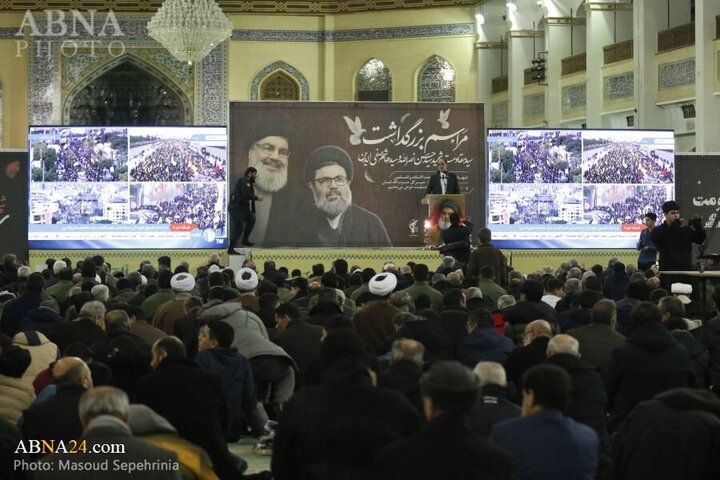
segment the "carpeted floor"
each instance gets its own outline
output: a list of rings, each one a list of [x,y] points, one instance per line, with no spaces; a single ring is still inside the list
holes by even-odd
[[[252,452],[252,448],[258,440],[249,438],[243,438],[235,443],[229,443],[228,446],[231,452],[243,458],[248,464],[247,474],[257,473],[266,470],[270,470],[270,456],[259,455]]]

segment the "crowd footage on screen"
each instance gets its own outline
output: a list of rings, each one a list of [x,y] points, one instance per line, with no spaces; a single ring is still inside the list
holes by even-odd
[[[672,183],[674,178],[673,163],[672,158],[663,158],[657,151],[632,143],[622,142],[596,146],[591,149],[585,149],[587,157],[583,160],[584,166],[583,180],[588,183],[616,183],[649,184]]]
[[[225,174],[224,159],[209,150],[194,146],[189,142],[184,140],[162,139],[139,145],[133,143],[133,149],[140,149],[133,153],[133,166],[130,170],[130,180],[139,182],[150,181],[156,182],[165,181],[195,182],[206,181],[225,181]]]

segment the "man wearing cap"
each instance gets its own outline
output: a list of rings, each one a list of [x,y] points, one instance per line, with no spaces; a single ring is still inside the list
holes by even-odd
[[[458,180],[455,174],[447,172],[447,160],[442,156],[438,158],[436,165],[437,167],[437,172],[430,177],[422,203],[427,204],[428,203],[427,196],[429,194],[459,194],[460,192]]]
[[[381,352],[386,353],[390,346],[387,341],[395,331],[392,318],[401,311],[388,303],[388,297],[395,289],[397,285],[397,278],[393,273],[383,272],[372,277],[369,283],[369,291],[374,297],[364,308],[356,313],[353,317],[356,332],[364,341],[368,352],[374,355]]]
[[[256,204],[255,224],[252,230],[254,243],[266,246],[279,246],[288,245],[287,227],[293,220],[293,194],[288,184],[288,171],[291,145],[293,136],[291,127],[283,118],[271,117],[262,120],[254,124],[246,145],[248,156],[248,166],[257,170],[254,188],[263,201]]]
[[[650,238],[650,234],[654,230],[657,217],[656,213],[651,212],[645,213],[644,223],[647,228],[643,230],[640,234],[639,240],[637,244],[637,249],[640,253],[637,261],[638,269],[643,272],[647,270],[655,264],[657,257],[657,248]]]
[[[478,393],[478,381],[471,371],[456,362],[440,361],[433,365],[420,381],[420,387],[425,418],[428,423],[418,434],[385,447],[376,457],[376,478],[385,480],[457,478],[478,478],[498,480],[508,480],[512,478],[511,462],[508,454],[477,435],[468,426],[466,418],[475,404]]]
[[[659,256],[658,264],[660,271],[686,271],[693,270],[692,259],[692,244],[702,244],[706,238],[706,232],[703,227],[702,222],[699,218],[694,218],[687,225],[680,220],[680,206],[675,200],[665,202],[662,206],[664,217],[663,223],[652,230],[648,237],[656,245]],[[661,275],[662,288],[669,289],[673,281],[681,280],[681,278],[665,275]],[[684,283],[692,283],[691,280]]]
[[[248,167],[245,171],[244,176],[236,182],[228,207],[228,211],[232,220],[231,225],[231,234],[229,240],[228,253],[231,254],[235,253],[234,248],[242,234],[242,245],[247,246],[251,246],[254,244],[248,239],[255,225],[256,201],[261,201],[262,197],[256,195],[254,189],[254,183],[257,176],[257,170],[253,167]]]
[[[175,295],[174,299],[168,301],[158,307],[154,317],[154,326],[169,335],[174,335],[174,325],[177,320],[185,316],[184,305],[184,301],[192,295],[192,292],[195,287],[195,279],[191,274],[183,272],[173,275],[170,282],[173,291]]]
[[[392,246],[389,237],[381,219],[373,213],[352,203],[352,193],[350,187],[354,172],[352,161],[348,153],[338,146],[328,145],[315,149],[307,158],[305,164],[305,180],[313,195],[313,205],[301,219],[302,242],[310,246],[324,246],[347,247],[351,246],[382,247]]]

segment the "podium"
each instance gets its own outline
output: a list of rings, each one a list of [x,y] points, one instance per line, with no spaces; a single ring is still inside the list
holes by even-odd
[[[440,244],[440,230],[438,226],[438,222],[442,217],[449,223],[449,215],[454,212],[459,214],[461,219],[465,219],[465,194],[429,194],[424,197],[428,202],[428,214],[426,219],[424,237],[426,246],[432,246]]]
[[[708,278],[720,278],[720,271],[705,271],[701,272],[697,271],[664,271],[660,270],[660,276],[664,275],[681,276],[697,278],[700,280],[700,290],[701,312],[701,318],[704,324],[705,320],[705,308],[706,296],[705,283]]]

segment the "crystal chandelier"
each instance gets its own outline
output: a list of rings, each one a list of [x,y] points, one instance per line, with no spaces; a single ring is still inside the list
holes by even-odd
[[[176,59],[190,64],[199,62],[211,52],[213,48],[231,36],[233,27],[231,23],[214,0],[166,0],[147,25],[149,35],[164,46]]]

